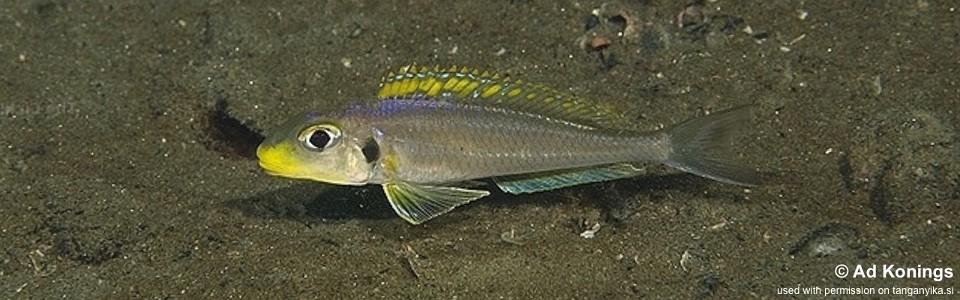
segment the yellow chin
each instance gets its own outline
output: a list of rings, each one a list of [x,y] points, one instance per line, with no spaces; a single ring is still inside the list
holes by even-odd
[[[281,143],[271,146],[261,145],[257,150],[257,156],[259,160],[259,165],[270,175],[294,178],[305,178],[303,174],[302,162],[293,155],[296,150],[288,143]]]
[[[257,150],[257,155],[259,160],[259,164],[269,175],[295,179],[303,179],[343,185],[364,185],[365,181],[353,180],[346,172],[341,172],[336,163],[331,164],[321,160],[313,161],[309,158],[300,156],[299,145],[295,143],[285,142],[282,142],[270,145],[261,145]],[[322,169],[318,170],[317,166],[326,166],[333,169],[328,171]]]

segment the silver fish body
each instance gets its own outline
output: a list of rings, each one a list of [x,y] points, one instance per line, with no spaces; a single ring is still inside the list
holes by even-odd
[[[395,212],[408,222],[418,224],[451,210],[455,207],[488,195],[489,191],[473,188],[476,179],[491,178],[501,190],[513,194],[538,192],[582,184],[633,177],[642,174],[641,162],[662,163],[684,171],[728,183],[750,186],[760,184],[754,171],[734,163],[724,151],[749,118],[750,107],[746,106],[693,119],[660,131],[640,132],[618,129],[619,114],[609,106],[575,97],[546,87],[466,68],[429,68],[410,66],[388,75],[382,80],[377,100],[350,105],[346,109],[325,113],[311,111],[295,116],[265,140],[257,150],[260,166],[273,175],[345,185],[380,184]]]
[[[352,106],[337,117],[344,128],[354,132],[366,132],[379,144],[381,156],[389,158],[381,163],[368,183],[380,184],[387,181],[402,181],[426,184],[441,184],[501,176],[594,166],[615,163],[666,160],[669,149],[669,142],[663,133],[631,133],[604,130],[544,116],[493,107],[422,99],[386,99],[376,103]]]

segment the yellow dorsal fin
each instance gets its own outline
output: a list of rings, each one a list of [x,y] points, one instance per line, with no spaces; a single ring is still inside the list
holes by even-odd
[[[378,99],[406,97],[423,97],[446,101],[451,101],[487,105],[526,112],[583,124],[605,127],[616,127],[622,120],[621,114],[611,104],[586,100],[542,85],[530,83],[500,75],[496,72],[484,71],[463,67],[452,66],[448,68],[437,66],[431,67],[408,65],[387,74],[382,78],[378,93]]]

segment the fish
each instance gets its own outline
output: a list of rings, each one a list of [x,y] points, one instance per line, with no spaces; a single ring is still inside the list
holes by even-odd
[[[332,110],[311,110],[295,115],[268,136],[257,149],[258,164],[269,175],[348,186],[381,185],[391,207],[404,221],[419,225],[459,206],[489,195],[491,191],[482,188],[483,180],[490,179],[501,190],[509,194],[535,193],[578,185],[633,177],[643,174],[645,164],[658,163],[721,182],[743,186],[756,186],[762,184],[756,170],[739,164],[728,154],[729,146],[750,120],[752,106],[748,105],[710,114],[655,131],[624,130],[627,119],[613,104],[588,100],[541,85],[486,71],[471,68],[409,65],[383,75],[375,100],[357,102]]]

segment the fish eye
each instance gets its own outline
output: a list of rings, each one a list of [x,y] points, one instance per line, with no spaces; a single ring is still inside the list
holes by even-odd
[[[341,132],[337,127],[327,124],[321,124],[308,127],[301,131],[298,138],[304,147],[310,150],[317,151],[321,151],[335,145],[340,140]]]

